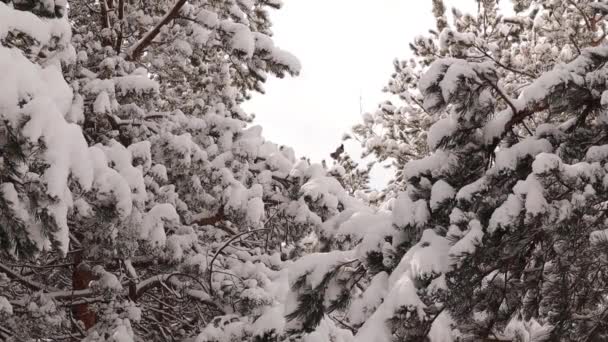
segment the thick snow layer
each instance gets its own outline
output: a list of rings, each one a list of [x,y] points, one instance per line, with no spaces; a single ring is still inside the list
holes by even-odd
[[[554,170],[558,169],[562,166],[562,162],[560,158],[556,155],[551,153],[541,153],[536,156],[534,161],[532,165],[532,169],[534,174],[542,174]]]
[[[454,188],[449,184],[442,180],[438,180],[433,186],[431,192],[431,197],[429,203],[432,210],[437,209],[441,203],[445,202],[445,201],[453,198],[455,194]]]
[[[255,41],[254,37],[252,33],[247,26],[239,23],[236,23],[230,20],[225,20],[220,23],[222,29],[227,32],[231,33],[230,45],[231,49],[236,50],[242,53],[248,57],[252,57],[255,49]]]
[[[418,83],[419,88],[422,93],[425,94],[433,87],[437,86],[441,80],[443,75],[450,65],[458,60],[451,58],[444,58],[436,61],[432,63],[427,71],[423,74]]]
[[[111,140],[107,146],[99,145],[105,152],[108,162],[114,163],[114,168],[119,172],[123,179],[125,179],[129,185],[132,199],[136,202],[143,204],[147,197],[145,184],[141,168],[137,168],[132,165],[132,155],[131,151],[135,151],[149,156],[149,151],[141,151],[147,147],[145,143],[139,147],[136,145],[133,150],[129,150],[115,140]]]
[[[248,222],[255,224],[259,223],[263,218],[265,214],[264,203],[261,197],[254,197],[256,198],[249,199],[247,205],[247,218]]]
[[[316,201],[330,209],[337,210],[339,204],[342,204],[346,208],[360,208],[364,207],[363,203],[349,195],[344,189],[336,178],[328,176],[326,176],[326,172],[319,164],[314,164],[305,172],[310,175],[310,179],[301,187],[301,191],[302,195],[309,197],[311,200]]]
[[[438,150],[432,154],[424,158],[417,160],[412,160],[406,164],[403,171],[403,175],[408,179],[420,176],[427,173],[436,176],[441,174],[450,169],[450,168],[457,160],[457,156],[449,153],[448,151]]]
[[[382,303],[388,292],[388,281],[389,275],[385,272],[380,272],[374,276],[366,290],[358,297],[353,300],[348,311],[349,322],[356,325],[364,323],[373,313],[378,306]]]
[[[111,290],[118,291],[122,290],[122,286],[120,282],[117,277],[113,274],[104,270],[102,266],[98,265],[91,270],[98,278],[93,282],[92,286],[100,289],[107,290]]]
[[[144,218],[140,233],[140,237],[145,240],[147,240],[154,245],[164,246],[166,241],[165,222],[170,221],[179,222],[179,217],[175,209],[171,204],[166,203],[164,204],[157,204],[148,212],[144,216]]]
[[[478,220],[472,220],[469,224],[469,229],[461,239],[459,240],[450,248],[449,253],[452,256],[458,256],[464,253],[470,253],[474,252],[476,248],[481,242],[483,235],[484,235],[481,224]]]
[[[523,208],[521,200],[514,194],[510,194],[505,202],[492,213],[488,226],[488,232],[492,233],[496,230],[500,228],[510,226],[520,214]]]
[[[353,251],[335,251],[327,253],[319,253],[306,255],[289,266],[289,274],[288,272],[290,287],[303,275],[308,274],[307,279],[307,283],[313,288],[319,285],[327,273],[337,266],[354,260],[354,255]]]
[[[545,102],[547,98],[557,89],[562,85],[570,83],[576,85],[585,86],[586,79],[582,76],[587,73],[591,66],[597,65],[598,56],[604,57],[608,56],[608,46],[603,45],[597,47],[587,48],[583,50],[579,56],[568,64],[558,64],[551,70],[544,73],[528,86],[524,88],[517,99],[510,99],[518,112],[525,110],[532,110]],[[494,118],[484,127],[484,136],[486,143],[490,143],[496,138],[501,137],[504,133],[508,123],[512,119],[514,114],[511,108],[508,108],[496,114]]]
[[[93,163],[94,179],[93,186],[99,199],[104,200],[115,205],[120,217],[126,217],[131,213],[133,206],[130,187],[127,181],[115,170],[109,167],[105,154],[100,146],[92,146],[88,149]]]
[[[5,38],[7,33],[13,30],[25,33],[38,41],[41,45],[48,45],[53,37],[59,37],[61,45],[70,41],[71,35],[71,27],[66,19],[43,20],[32,13],[27,11],[14,10],[5,3],[0,3],[0,40]]]
[[[464,60],[460,59],[454,59],[445,73],[443,78],[439,83],[444,101],[448,102],[455,94],[458,89],[459,85],[463,79],[476,79],[477,75],[471,64]],[[438,62],[443,61],[441,58]]]
[[[321,321],[318,327],[312,332],[304,335],[301,342],[352,342],[352,334],[349,330],[338,328],[335,324],[329,317],[325,316]]]
[[[196,17],[197,22],[201,23],[203,25],[209,28],[213,28],[217,26],[219,23],[218,15],[214,12],[203,9],[200,9]]]
[[[143,69],[143,76],[142,71],[138,69],[130,75],[120,77],[116,77],[113,79],[115,83],[116,91],[124,96],[128,95],[130,93],[134,93],[139,95],[145,93],[158,93],[159,89],[158,83],[151,79],[147,76],[147,72]]]
[[[379,342],[388,342],[392,341],[390,332],[387,327],[386,321],[393,316],[393,313],[401,307],[406,307],[411,310],[415,311],[420,319],[424,319],[427,316],[424,310],[426,306],[419,297],[414,282],[408,274],[403,274],[390,288],[390,290],[384,301],[367,321],[362,326],[355,337],[356,342],[376,341]]]
[[[371,341],[378,342],[392,342],[393,340],[390,331],[386,322],[391,316],[392,313],[384,307],[384,302],[360,328],[354,338],[354,342],[367,342]]]
[[[504,331],[505,339],[516,339],[522,342],[528,342],[541,341],[546,339],[553,328],[553,327],[547,324],[542,325],[534,319],[527,321],[523,321],[514,316],[514,317],[506,326]]]
[[[430,342],[453,342],[456,337],[452,328],[455,323],[452,318],[447,311],[443,310],[434,320],[428,335]]]
[[[298,74],[301,70],[302,67],[300,62],[296,56],[287,51],[283,50],[279,48],[275,48],[272,52],[272,59],[277,63],[285,66],[294,74]]]
[[[604,145],[600,146],[593,146],[588,149],[585,159],[589,162],[605,162],[608,158],[608,145]]]
[[[267,310],[253,323],[253,331],[255,335],[262,336],[265,332],[269,332],[274,331],[278,335],[282,334],[286,323],[284,309],[282,306],[278,305]]]
[[[426,229],[423,233],[419,242],[411,248],[408,251],[402,258],[399,264],[389,278],[389,285],[392,286],[397,280],[401,276],[406,273],[413,277],[419,277],[433,273],[438,274],[448,271],[450,266],[448,257],[451,246],[449,240],[436,234],[432,229]]]
[[[412,201],[407,193],[404,192],[399,195],[395,201],[392,213],[393,218],[393,222],[397,227],[416,226],[421,227],[427,222],[430,217],[430,215],[426,201],[422,199],[420,199],[415,202]]]
[[[427,135],[427,141],[428,147],[432,150],[438,147],[438,146],[442,141],[445,137],[449,137],[451,135],[457,130],[458,126],[458,122],[451,115],[436,122],[431,126]]]
[[[101,91],[97,96],[95,101],[93,104],[93,109],[94,113],[99,114],[110,114],[112,111],[112,106],[108,93],[105,91]]]
[[[492,120],[491,120],[484,126],[483,131],[483,135],[487,144],[492,143],[495,139],[500,137],[504,132],[505,128],[510,120],[512,119],[513,115],[511,108],[507,108],[497,113]]]
[[[119,324],[114,331],[113,330],[112,337],[113,341],[118,342],[132,342],[134,341],[133,337],[133,333],[130,325],[128,319],[123,320],[128,324]],[[120,319],[117,320],[120,321]]]
[[[72,123],[68,123],[65,118],[70,112],[72,105],[72,92],[64,80],[59,65],[51,63],[44,67],[32,63],[16,49],[10,49],[0,46],[0,89],[0,108],[1,118],[14,127],[19,127],[23,120],[27,120],[21,131],[24,137],[35,145],[41,139],[47,147],[41,155],[48,166],[42,177],[47,186],[47,193],[58,201],[47,207],[58,228],[52,237],[59,242],[59,247],[63,252],[67,252],[69,240],[67,221],[66,217],[68,209],[72,204],[72,196],[68,188],[68,181],[71,176],[86,190],[90,189],[93,179],[93,170],[86,142],[79,127]],[[0,4],[0,36],[5,36],[6,30],[19,27],[45,42],[51,38],[42,31],[58,33],[60,21],[42,22],[30,13],[12,10],[4,4]],[[69,35],[69,31],[63,33]]]
[[[386,212],[376,213],[358,212],[351,213],[345,221],[339,225],[339,228],[337,232],[338,235],[353,235],[360,238],[364,237],[368,234],[390,235],[394,231],[392,228],[392,220],[390,214]]]
[[[506,169],[515,170],[519,161],[525,157],[529,156],[533,157],[543,152],[547,153],[553,150],[551,143],[545,139],[537,139],[529,137],[508,148],[502,149],[496,154],[496,159],[495,166],[498,170],[502,170]]]
[[[142,141],[132,144],[127,148],[130,153],[133,160],[138,160],[142,166],[144,172],[149,170],[152,164],[151,147],[151,141]]]
[[[530,174],[525,181],[519,181],[513,189],[514,193],[521,196],[525,195],[525,207],[527,214],[534,216],[544,213],[548,207],[548,203],[543,194],[544,190],[541,184],[537,178],[535,174]]]
[[[462,200],[471,201],[474,194],[478,193],[487,189],[488,184],[485,176],[476,180],[472,183],[466,185],[461,188],[458,192],[456,196],[456,200]]]
[[[348,235],[350,241],[356,241],[360,240],[356,248],[356,256],[361,259],[364,259],[370,251],[376,250],[384,244],[386,236],[391,236],[394,241],[399,241],[401,233],[393,227],[391,215],[387,212],[371,213],[373,212],[358,212],[348,217],[340,226],[335,236],[339,241]]]

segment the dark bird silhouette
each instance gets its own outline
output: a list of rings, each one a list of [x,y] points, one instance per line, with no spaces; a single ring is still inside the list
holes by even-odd
[[[342,144],[332,153],[330,153],[331,158],[335,160],[337,160],[344,151],[344,145]]]

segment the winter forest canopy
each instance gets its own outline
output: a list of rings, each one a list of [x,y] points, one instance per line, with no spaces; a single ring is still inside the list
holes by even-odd
[[[608,1],[598,0],[492,0],[478,0],[475,14],[447,8],[442,0],[432,0],[435,27],[410,42],[411,56],[396,61],[385,89],[387,99],[343,137],[359,141],[368,160],[392,164],[396,173],[385,190],[369,189],[369,165],[361,165],[343,148],[327,147],[332,162],[317,164],[298,157],[291,148],[265,140],[253,117],[240,107],[255,93],[262,93],[268,76],[297,77],[301,67],[297,57],[273,44],[269,13],[281,8],[281,0],[0,0],[0,340],[13,341],[361,342],[552,341],[608,341]]]

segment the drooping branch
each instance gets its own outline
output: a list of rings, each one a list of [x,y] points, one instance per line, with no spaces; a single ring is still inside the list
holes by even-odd
[[[36,291],[59,291],[52,287],[46,286],[42,284],[29,279],[19,274],[9,267],[1,263],[0,264],[0,272],[7,274],[10,278],[14,279],[30,289]]]
[[[129,60],[134,60],[138,58],[142,55],[144,51],[156,37],[160,32],[161,28],[175,18],[176,18],[183,5],[186,3],[186,0],[178,0],[173,7],[161,20],[156,26],[146,33],[142,39],[128,49],[125,57]]]
[[[257,232],[267,231],[270,229],[266,228],[261,228],[263,229],[259,229],[243,232],[233,237],[223,244],[216,252],[210,262],[209,267],[208,286],[210,295],[213,295],[212,279],[213,271],[213,266],[214,262],[219,255],[226,247],[230,245],[230,243],[243,236],[251,234]]]

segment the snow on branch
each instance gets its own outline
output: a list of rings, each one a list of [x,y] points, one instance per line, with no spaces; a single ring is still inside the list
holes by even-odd
[[[571,84],[577,84],[584,81],[584,75],[591,71],[601,68],[608,59],[608,46],[590,48],[583,50],[581,55],[571,62],[565,65],[557,65],[553,70],[546,72],[524,89],[518,99],[509,104],[508,108],[497,114],[495,118],[486,125],[484,134],[486,142],[490,143],[500,138],[514,126],[535,113],[547,109],[549,105],[548,101],[554,90],[560,87],[565,87]]]

